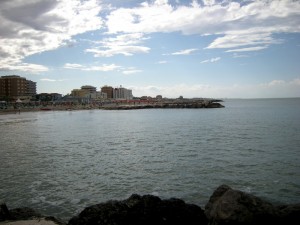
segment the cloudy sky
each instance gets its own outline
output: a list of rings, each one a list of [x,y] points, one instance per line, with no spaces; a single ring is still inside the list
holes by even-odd
[[[166,97],[177,97],[181,95],[185,97],[245,98],[300,97],[300,0],[147,0],[0,0],[0,75],[16,74],[37,82],[37,93],[47,92],[70,93],[72,89],[79,88],[83,85],[94,85],[99,90],[103,85],[122,86],[132,89],[134,96],[148,95],[153,96],[160,94]]]

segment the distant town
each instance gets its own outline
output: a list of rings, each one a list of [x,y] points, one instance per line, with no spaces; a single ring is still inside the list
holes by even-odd
[[[85,85],[78,89],[74,89],[70,91],[70,94],[64,96],[59,93],[41,93],[37,94],[37,83],[17,75],[9,75],[7,76],[0,76],[0,100],[9,102],[18,100],[23,102],[38,101],[69,101],[83,103],[88,103],[92,101],[100,100],[113,99],[133,99],[132,90],[124,88],[122,86],[114,88],[106,85],[100,88],[102,90],[98,92],[96,87],[89,85]]]
[[[217,108],[224,107],[218,102],[221,100],[209,99],[184,99],[181,95],[176,99],[163,98],[162,94],[154,97],[148,96],[134,97],[131,90],[121,86],[117,87],[114,87],[106,85],[100,87],[100,91],[97,91],[97,87],[90,85],[84,85],[77,89],[71,90],[70,94],[64,95],[57,93],[41,93],[37,94],[37,83],[17,75],[0,76],[0,109],[11,107],[16,108],[16,104],[18,104],[18,108],[36,108],[38,105],[40,109],[53,109],[53,107],[65,109],[82,109],[82,106],[89,108],[118,109],[128,109],[151,108]]]

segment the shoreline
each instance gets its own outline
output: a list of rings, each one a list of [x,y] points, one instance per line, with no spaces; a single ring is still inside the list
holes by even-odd
[[[12,108],[12,107],[5,109],[0,109],[0,115],[11,114],[19,114],[23,112],[28,112],[51,111],[66,111],[89,110],[127,110],[150,109],[173,109],[178,108],[176,109],[191,108],[195,109],[206,108],[224,108],[225,106],[218,102],[221,100],[213,100],[211,101],[195,101],[185,102],[187,101],[179,102],[161,102],[138,104],[115,103],[105,104],[67,104],[69,105],[61,104],[57,105],[55,104],[41,105],[33,107],[20,106]]]

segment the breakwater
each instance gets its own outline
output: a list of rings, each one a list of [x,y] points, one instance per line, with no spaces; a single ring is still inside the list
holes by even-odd
[[[206,100],[202,99],[198,100],[189,99],[187,100],[173,100],[154,102],[149,102],[141,104],[124,104],[120,103],[104,105],[100,107],[101,109],[114,110],[125,110],[136,109],[167,108],[224,108],[224,105],[220,104],[221,100]]]
[[[225,106],[221,104],[222,100],[212,99],[167,99],[169,100],[153,101],[155,100],[147,101],[134,101],[120,100],[100,102],[83,103],[65,102],[50,102],[34,104],[32,103],[28,103],[8,104],[0,108],[0,114],[17,113],[26,112],[49,111],[59,111],[82,110],[90,110],[94,109],[113,110],[123,110],[144,109],[167,108],[224,108]]]
[[[37,225],[42,220],[52,221],[52,224],[65,225],[63,224],[74,225],[175,225],[241,225],[290,224],[288,225],[298,224],[300,220],[300,204],[286,205],[274,205],[269,202],[258,197],[238,190],[235,190],[226,185],[221,185],[214,191],[204,209],[194,204],[189,204],[180,199],[174,198],[163,200],[156,196],[150,195],[146,195],[142,196],[135,194],[125,200],[113,200],[87,207],[77,215],[71,218],[68,222],[64,222],[54,217],[44,216],[29,208],[22,208],[9,210],[5,204],[1,204],[0,213],[0,221],[23,221],[23,225]],[[31,221],[26,224],[26,220]]]

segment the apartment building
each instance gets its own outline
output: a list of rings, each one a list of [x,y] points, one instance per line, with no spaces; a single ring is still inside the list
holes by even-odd
[[[36,82],[30,81],[32,80],[27,80],[26,78],[15,75],[10,75],[6,76],[1,76],[0,79],[0,99],[5,100],[11,101],[19,99],[24,100],[28,100],[29,101],[32,97],[36,95]]]
[[[36,91],[36,82],[30,81],[32,80],[27,80],[27,95],[30,96],[35,96],[37,94]]]
[[[132,94],[132,90],[124,88],[121,86],[118,88],[114,88],[113,93],[113,98],[116,99],[131,99],[133,98]]]
[[[107,85],[103,86],[101,89],[101,93],[102,92],[107,94],[107,98],[110,99],[114,98],[113,97],[113,93],[114,91],[113,87],[109,86],[105,86]]]

